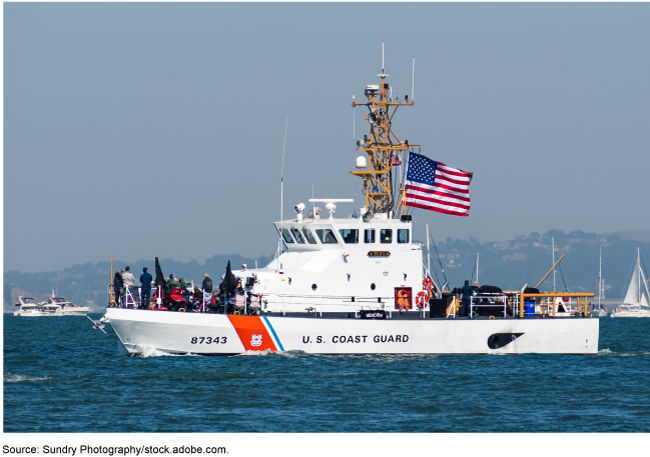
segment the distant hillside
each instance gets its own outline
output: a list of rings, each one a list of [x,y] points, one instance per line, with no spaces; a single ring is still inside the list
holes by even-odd
[[[444,242],[436,240],[437,249],[450,287],[461,286],[465,279],[476,281],[475,270],[476,253],[479,252],[479,283],[499,286],[504,289],[520,289],[525,284],[535,286],[552,266],[551,237],[555,240],[556,258],[566,253],[556,272],[556,289],[561,292],[565,289],[597,293],[600,239],[604,239],[602,253],[603,259],[602,272],[605,283],[605,299],[621,299],[638,245],[642,254],[650,258],[650,242],[645,240],[650,231],[633,230],[604,235],[577,231],[568,233],[554,230],[541,235],[535,232],[502,243],[490,242],[480,243],[475,239],[464,240],[447,238]],[[5,308],[12,308],[19,295],[28,294],[36,299],[45,299],[56,288],[59,295],[78,303],[98,307],[105,306],[107,287],[110,281],[110,261],[93,264],[75,265],[62,271],[32,274],[14,271],[4,272],[5,288],[4,292]],[[163,272],[166,276],[170,274],[200,283],[206,272],[215,280],[223,274],[228,260],[232,262],[233,269],[239,269],[244,262],[252,269],[255,264],[255,259],[244,258],[238,254],[228,255],[214,255],[203,264],[193,261],[185,263],[167,259],[160,260]],[[137,278],[146,265],[154,275],[154,259],[138,261],[129,265]],[[440,284],[444,283],[443,275],[432,244],[431,264],[434,277]],[[539,287],[543,290],[553,290],[553,277],[551,273]],[[257,258],[260,268],[271,262],[272,256]],[[127,263],[115,260],[114,268],[123,270]],[[424,260],[426,265],[426,249]]]
[[[616,232],[611,233],[604,236],[617,236],[623,240],[638,241],[644,243],[650,243],[650,230],[640,229],[630,229],[632,230],[627,230]]]

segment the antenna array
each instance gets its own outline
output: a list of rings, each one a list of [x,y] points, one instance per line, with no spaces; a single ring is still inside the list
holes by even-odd
[[[414,106],[413,100],[409,101],[408,94],[401,103],[398,96],[394,101],[390,94],[390,88],[386,80],[389,75],[384,73],[384,44],[382,41],[382,72],[378,75],[381,79],[381,85],[367,85],[364,94],[367,99],[366,103],[356,102],[353,97],[352,107],[365,106],[368,110],[363,117],[370,123],[370,134],[357,142],[357,151],[363,151],[368,154],[367,169],[349,172],[363,179],[366,198],[365,203],[365,209],[375,214],[380,213],[387,213],[392,210],[395,198],[391,193],[391,171],[394,158],[400,152],[407,152],[410,146],[422,146],[406,141],[401,141],[393,131],[391,125],[397,110],[399,106]]]

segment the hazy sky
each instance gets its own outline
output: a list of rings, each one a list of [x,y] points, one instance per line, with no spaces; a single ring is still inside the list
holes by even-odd
[[[410,95],[412,58],[416,58],[414,107],[400,108],[392,127],[399,137],[422,145],[422,154],[473,173],[470,217],[456,217],[417,209],[414,213],[415,238],[422,238],[427,221],[436,239],[477,237],[480,241],[503,240],[519,235],[556,229],[604,233],[626,229],[650,228],[650,26],[649,3],[458,3],[316,3],[63,3],[4,3],[4,269],[31,272],[56,270],[75,264],[115,258],[129,262],[156,257],[203,261],[216,254],[269,255],[275,251],[278,236],[270,223],[280,219],[280,174],[285,122],[289,116],[285,171],[285,218],[293,216],[293,205],[309,200],[314,185],[316,198],[355,198],[355,204],[340,204],[337,216],[346,216],[362,205],[361,180],[350,175],[358,154],[352,134],[352,95],[361,101],[366,84],[377,84],[381,63],[381,41],[385,41],[386,71],[395,94]],[[356,136],[369,132],[361,109],[356,110]]]

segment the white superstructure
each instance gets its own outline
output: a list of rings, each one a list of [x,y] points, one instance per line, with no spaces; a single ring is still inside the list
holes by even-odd
[[[263,295],[262,310],[282,313],[291,312],[303,312],[307,309],[317,312],[356,312],[363,303],[367,308],[395,310],[396,288],[400,288],[410,297],[406,309],[416,308],[413,299],[422,288],[423,274],[421,245],[412,243],[412,222],[377,217],[373,218],[323,219],[311,218],[290,220],[273,224],[283,237],[284,252],[264,268],[232,271],[241,280],[249,292]]]

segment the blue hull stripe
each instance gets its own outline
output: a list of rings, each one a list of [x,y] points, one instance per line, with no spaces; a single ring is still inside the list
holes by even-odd
[[[280,349],[280,350],[284,352],[284,349],[282,344],[280,340],[273,327],[266,316],[262,316],[262,317],[270,330]]]

